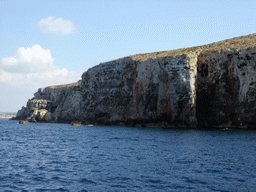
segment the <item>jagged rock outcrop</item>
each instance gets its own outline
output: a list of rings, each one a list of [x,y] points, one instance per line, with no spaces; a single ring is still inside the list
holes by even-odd
[[[37,122],[65,122],[69,123],[77,121],[87,124],[112,125],[144,126],[155,125],[167,127],[175,126],[182,127],[229,127],[233,126],[238,127],[253,127],[256,123],[256,51],[256,47],[252,48],[232,48],[216,50],[204,49],[201,48],[190,51],[185,54],[177,54],[161,56],[159,52],[149,58],[142,59],[142,55],[136,55],[119,59],[113,61],[102,63],[90,69],[82,74],[82,78],[78,83],[71,85],[53,86],[39,89],[34,95],[34,97],[27,102],[27,106],[22,108],[17,114],[16,119],[20,119]]]

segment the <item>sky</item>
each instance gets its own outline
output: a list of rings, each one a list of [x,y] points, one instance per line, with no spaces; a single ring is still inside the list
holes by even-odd
[[[92,1],[86,0],[43,0],[39,1],[25,0],[0,0],[0,112],[15,112],[25,106],[28,99],[32,98],[34,93],[41,87],[77,82],[80,78],[83,72],[100,63],[135,54],[169,50],[207,44],[256,32],[256,5],[255,0],[241,0],[237,1],[223,0],[172,0],[168,1],[162,0],[96,0]]]

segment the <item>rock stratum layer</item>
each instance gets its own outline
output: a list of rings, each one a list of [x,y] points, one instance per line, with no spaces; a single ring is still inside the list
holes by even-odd
[[[85,124],[138,126],[187,127],[233,127],[248,128],[256,126],[256,46],[248,47],[249,43],[236,49],[236,43],[216,49],[218,42],[205,46],[192,48],[169,52],[159,52],[148,54],[142,54],[126,57],[97,65],[82,74],[82,79],[78,83],[65,85],[40,88],[22,109],[18,111],[16,119],[34,122],[57,122],[70,123],[74,121],[80,121]]]

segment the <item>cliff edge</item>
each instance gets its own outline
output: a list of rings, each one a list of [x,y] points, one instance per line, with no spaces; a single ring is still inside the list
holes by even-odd
[[[256,45],[256,33],[251,35],[239,37],[206,45],[176,50],[134,55],[103,63],[93,67],[82,74],[82,79],[78,83],[40,88],[21,110],[19,110],[15,119],[36,122],[62,122],[69,123],[73,121],[80,121],[85,124],[138,126],[187,127],[232,127],[249,128],[256,125]]]

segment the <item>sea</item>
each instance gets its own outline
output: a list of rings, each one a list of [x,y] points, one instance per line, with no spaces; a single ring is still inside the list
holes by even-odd
[[[93,191],[192,191],[218,191],[222,192],[237,191],[256,191],[256,131],[250,130],[207,130],[185,129],[143,128],[109,126],[72,126],[68,124],[35,123],[25,124],[20,124],[16,121],[5,119],[0,119],[0,192],[32,191],[41,192],[76,191],[80,192]]]

